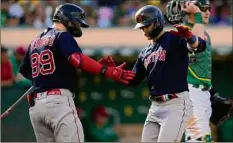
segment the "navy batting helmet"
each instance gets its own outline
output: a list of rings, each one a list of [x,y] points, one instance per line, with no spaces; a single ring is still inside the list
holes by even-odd
[[[75,37],[80,37],[82,36],[82,32],[80,28],[81,27],[82,27],[86,28],[90,26],[85,22],[85,11],[81,8],[78,6],[74,4],[69,3],[65,3],[58,6],[55,11],[53,17],[53,22],[59,22],[65,25],[70,33]]]
[[[149,25],[153,23],[155,23],[156,26],[155,27],[150,33],[150,37],[155,37],[163,30],[165,22],[163,16],[163,15],[160,9],[155,6],[151,5],[146,5],[141,8],[136,12],[135,17],[137,23],[135,27],[135,29],[144,27],[145,26]]]

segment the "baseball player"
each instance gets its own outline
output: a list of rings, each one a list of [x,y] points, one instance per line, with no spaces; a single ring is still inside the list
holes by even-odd
[[[179,142],[181,139],[192,113],[192,107],[188,93],[187,75],[188,65],[188,51],[199,52],[205,51],[205,41],[193,35],[186,26],[175,25],[178,31],[164,31],[164,21],[162,13],[156,6],[146,5],[138,10],[135,16],[137,23],[134,29],[141,29],[148,40],[152,40],[152,43],[141,51],[135,64],[133,70],[135,72],[135,76],[129,85],[137,85],[146,77],[148,81],[148,85],[150,94],[150,99],[152,102],[150,109],[143,128],[141,142]],[[197,9],[188,6],[187,8],[190,12],[194,13]]]
[[[188,71],[188,75],[187,79],[189,86],[189,90],[190,98],[193,104],[193,115],[189,124],[186,130],[186,141],[191,142],[197,141],[202,142],[209,142],[213,141],[209,124],[210,124],[210,119],[212,111],[211,104],[211,95],[209,91],[212,87],[211,82],[212,59],[211,50],[211,39],[209,35],[206,30],[202,37],[206,41],[207,45],[205,51],[201,53],[194,53],[190,54],[190,61]],[[201,12],[194,14],[188,14],[188,19],[185,25],[193,29],[193,24],[201,23],[208,24],[209,22],[211,7],[209,0],[197,0],[195,5],[199,8]]]
[[[58,6],[54,13],[53,20],[54,24],[53,27],[46,29],[33,40],[30,44],[26,55],[20,68],[20,73],[25,77],[32,81],[34,88],[29,97],[28,95],[30,107],[29,112],[32,125],[38,142],[83,142],[84,138],[82,125],[78,117],[72,96],[75,86],[76,88],[77,76],[76,71],[78,68],[95,75],[99,74],[121,83],[128,84],[131,79],[133,79],[134,75],[133,71],[128,71],[115,67],[108,67],[99,63],[83,54],[74,37],[81,37],[82,35],[81,27],[86,28],[90,26],[84,21],[85,13],[83,9],[76,5],[67,3]]]
[[[202,37],[206,42],[206,51],[199,53],[195,53],[193,52],[189,54],[190,63],[189,63],[187,79],[189,88],[189,92],[190,98],[193,104],[193,114],[191,119],[186,130],[186,141],[194,142],[198,141],[202,142],[207,140],[208,142],[212,141],[211,133],[209,124],[209,120],[212,112],[210,99],[210,95],[209,90],[211,86],[211,43],[209,34],[205,31],[202,33],[193,33],[195,34],[199,34],[198,36]],[[195,3],[189,1],[182,5],[178,5],[180,4],[177,0],[173,0],[168,4],[167,8],[172,7],[178,7],[176,6],[182,7],[179,11],[186,11],[185,7],[188,5],[192,5],[200,10],[195,13],[188,13],[188,19],[185,25],[192,29],[194,24],[206,24],[209,22],[210,12],[211,7],[210,6],[209,0],[196,0]],[[168,10],[168,14],[172,12]]]

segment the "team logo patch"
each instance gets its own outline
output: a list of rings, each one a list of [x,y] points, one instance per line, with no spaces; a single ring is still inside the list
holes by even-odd
[[[143,16],[142,15],[138,15],[137,18],[137,22],[140,23],[143,21]]]
[[[166,50],[162,50],[164,49],[160,46],[157,51],[152,52],[152,53],[145,58],[144,62],[144,66],[147,70],[147,66],[151,63],[153,62],[155,65],[157,62],[158,61],[165,61],[166,57]]]

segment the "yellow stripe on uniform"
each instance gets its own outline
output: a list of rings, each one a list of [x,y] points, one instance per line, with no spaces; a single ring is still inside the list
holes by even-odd
[[[193,76],[198,79],[204,81],[209,81],[210,83],[211,79],[209,78],[202,78],[197,76],[191,68],[189,65],[188,69]]]

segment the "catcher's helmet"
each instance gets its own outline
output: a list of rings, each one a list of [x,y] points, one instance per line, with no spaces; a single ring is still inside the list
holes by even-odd
[[[78,6],[74,4],[69,3],[65,3],[58,6],[55,11],[53,17],[53,22],[59,22],[65,25],[70,33],[75,37],[80,37],[82,36],[82,32],[80,28],[81,27],[82,27],[86,28],[90,26],[85,22],[85,11],[81,8]]]
[[[149,25],[153,23],[157,24],[156,25],[155,27],[149,34],[150,37],[155,37],[163,30],[165,22],[163,16],[163,15],[160,9],[155,6],[151,5],[146,5],[141,8],[136,12],[135,17],[137,23],[135,27],[135,29],[141,28],[145,26]]]
[[[196,5],[199,7],[208,6],[210,6],[210,1],[208,0],[193,0],[196,1]]]
[[[175,24],[178,24],[183,23],[184,18],[186,14],[187,13],[181,10],[182,6],[189,0],[171,0],[173,1],[169,1],[167,4],[166,8],[165,17],[169,23],[173,24],[171,25]]]
[[[172,0],[167,3],[165,17],[169,23],[174,24],[176,24],[183,23],[186,15],[187,13],[181,10],[181,8],[186,2],[191,1],[195,3],[195,5],[197,5],[201,10],[201,11],[207,8],[211,8],[210,5],[210,1],[208,0]]]

